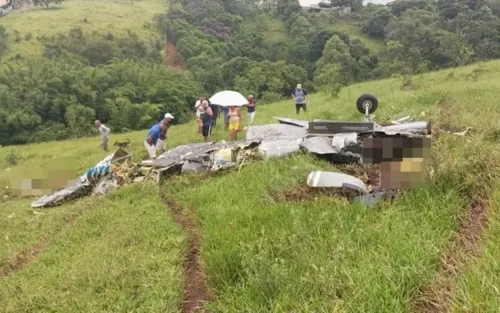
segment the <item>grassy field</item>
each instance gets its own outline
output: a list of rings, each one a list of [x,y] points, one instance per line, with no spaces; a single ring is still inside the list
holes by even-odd
[[[363,33],[362,32],[362,26],[359,22],[342,17],[337,17],[334,15],[315,14],[310,20],[317,28],[321,30],[340,31],[345,33],[352,39],[358,39],[364,43],[366,47],[370,49],[370,51],[375,52],[375,53],[381,50],[384,46],[384,41],[373,38]]]
[[[287,43],[290,39],[287,34],[283,23],[280,19],[276,18],[271,18],[265,15],[259,15],[253,20],[248,20],[243,24],[243,28],[248,31],[263,33],[262,35],[267,44],[280,43]]]
[[[1,24],[6,27],[9,34],[9,40],[7,58],[20,54],[24,57],[37,57],[43,53],[43,45],[37,41],[37,37],[63,34],[67,34],[69,30],[75,27],[80,27],[83,31],[105,33],[122,34],[129,30],[133,31],[143,38],[148,38],[158,34],[152,24],[153,15],[165,12],[167,2],[162,0],[135,1],[117,0],[96,1],[92,0],[67,0],[59,5],[53,5],[49,9],[39,8],[33,8],[23,11],[15,11],[1,18]],[[32,39],[26,40],[26,34],[31,34]],[[20,41],[16,41],[16,30]]]
[[[196,220],[200,240],[204,279],[210,298],[206,305],[216,312],[420,312],[419,308],[434,301],[453,312],[498,312],[500,280],[498,235],[500,231],[498,174],[500,125],[497,98],[500,62],[496,61],[453,70],[443,71],[414,77],[411,91],[400,90],[401,82],[396,79],[363,83],[343,89],[337,100],[322,94],[311,95],[308,100],[309,111],[298,118],[331,118],[360,120],[353,103],[362,92],[374,92],[381,101],[376,120],[410,116],[432,120],[433,126],[432,177],[425,186],[402,194],[393,202],[370,209],[334,197],[318,196],[311,200],[297,201],[276,197],[302,188],[309,171],[321,169],[333,170],[332,166],[305,155],[247,165],[240,170],[214,177],[180,176],[161,186],[142,184],[122,188],[105,197],[87,198],[55,208],[32,211],[29,206],[31,199],[10,199],[0,202],[0,236],[4,245],[0,247],[0,266],[25,251],[23,265],[0,275],[0,307],[7,312],[124,312],[174,312],[181,308],[184,275],[181,264],[187,249],[187,231],[178,227],[162,199],[175,201],[184,215]],[[52,178],[53,185],[80,175],[106,155],[97,148],[99,141],[97,137],[62,142],[0,148],[0,186],[2,190],[15,188],[21,178]],[[257,107],[256,123],[261,124],[275,122],[273,116],[296,117],[291,100]],[[203,140],[192,123],[170,128],[168,146]],[[141,159],[145,152],[142,144],[146,131],[112,135],[110,142],[130,138],[135,160]],[[470,137],[455,136],[447,132],[461,131],[469,126],[474,128]],[[445,261],[455,260],[452,275],[441,269]],[[214,133],[214,139],[227,139],[219,125]],[[474,241],[469,239],[467,223],[481,226],[472,229]],[[481,69],[476,81],[466,78],[475,69]],[[9,154],[18,157],[17,165],[8,164]]]

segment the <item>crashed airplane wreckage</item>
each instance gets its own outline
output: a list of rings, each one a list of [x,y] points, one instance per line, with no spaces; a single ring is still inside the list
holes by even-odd
[[[357,163],[362,164],[362,138],[387,137],[422,137],[430,135],[430,122],[422,121],[402,123],[407,117],[393,123],[393,125],[381,126],[372,121],[374,112],[379,104],[377,98],[370,94],[365,94],[357,99],[357,110],[365,115],[365,122],[353,122],[322,120],[307,121],[288,118],[276,118],[280,123],[267,125],[249,126],[245,140],[233,142],[206,142],[183,145],[169,150],[154,160],[144,161],[140,164],[131,163],[131,154],[122,149],[116,151],[94,166],[81,176],[78,184],[45,196],[32,203],[32,208],[55,206],[67,200],[95,194],[105,194],[116,187],[131,183],[151,180],[158,183],[172,174],[187,173],[213,172],[242,166],[246,160],[264,160],[286,156],[299,152],[307,152],[336,164]],[[357,178],[346,174],[329,172],[312,172],[307,179],[308,187],[350,188],[357,191],[361,194],[357,199],[371,206],[378,201],[394,195],[394,192],[376,188],[370,191],[366,185]]]

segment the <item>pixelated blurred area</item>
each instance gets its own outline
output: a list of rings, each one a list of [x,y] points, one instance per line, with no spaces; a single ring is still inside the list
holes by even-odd
[[[76,185],[77,181],[74,178],[74,173],[71,171],[57,170],[59,171],[51,171],[47,177],[39,178],[29,178],[13,179],[11,183],[10,194],[11,197],[21,197],[42,196],[67,187]]]
[[[406,189],[414,188],[422,186],[425,180],[425,170],[430,161],[431,138],[418,137],[397,137],[389,138],[365,138],[363,141],[363,148],[362,152],[364,164],[380,164],[380,184],[382,188],[393,189],[391,188]]]

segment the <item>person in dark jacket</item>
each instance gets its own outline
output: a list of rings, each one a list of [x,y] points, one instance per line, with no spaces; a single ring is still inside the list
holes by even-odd
[[[249,95],[248,100],[247,110],[249,125],[252,124],[255,117],[255,103],[256,105],[253,95]]]
[[[296,89],[292,92],[292,95],[295,101],[296,105],[296,113],[299,114],[301,108],[303,109],[304,113],[307,112],[306,96],[308,95],[308,94],[306,90],[302,88],[301,84],[298,84]]]

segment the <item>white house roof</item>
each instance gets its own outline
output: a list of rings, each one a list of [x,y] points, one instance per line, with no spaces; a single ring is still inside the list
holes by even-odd
[[[308,7],[312,5],[316,5],[321,2],[323,1],[320,0],[299,0],[300,5],[303,7]]]

